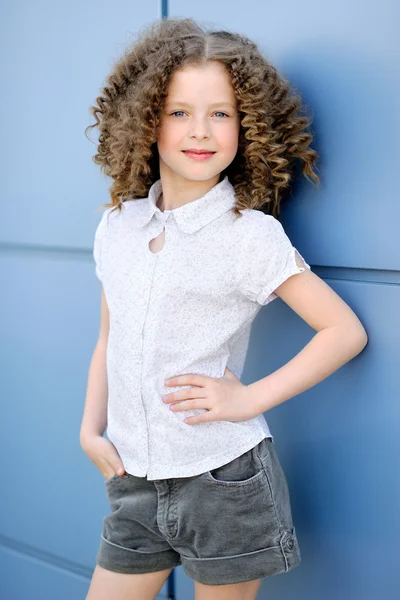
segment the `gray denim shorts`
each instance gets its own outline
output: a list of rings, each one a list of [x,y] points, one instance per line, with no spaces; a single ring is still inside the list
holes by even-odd
[[[264,438],[258,445],[226,464],[197,476],[152,480],[127,474],[120,476],[116,474],[104,482],[111,513],[104,517],[100,545],[95,562],[107,570],[123,573],[140,573],[153,572],[182,565],[186,575],[203,584],[213,585],[238,583],[290,571],[300,563],[300,552],[292,517],[287,481],[276,451],[273,438]]]

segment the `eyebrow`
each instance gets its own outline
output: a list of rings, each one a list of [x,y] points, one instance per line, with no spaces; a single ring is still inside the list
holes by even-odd
[[[193,106],[189,103],[184,102],[177,100],[171,100],[173,101],[168,101],[165,106],[174,105],[179,105],[188,107],[192,107]],[[216,102],[210,105],[210,107],[219,106],[223,105],[224,106],[230,106],[235,109],[236,109],[236,107],[233,103],[229,102],[222,101],[220,102]]]

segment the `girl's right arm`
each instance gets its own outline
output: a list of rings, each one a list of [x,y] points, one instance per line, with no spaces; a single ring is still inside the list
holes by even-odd
[[[88,436],[98,435],[102,436],[106,428],[107,420],[108,382],[107,378],[106,357],[109,327],[109,312],[103,289],[102,287],[101,298],[101,319],[99,335],[92,357],[89,369],[85,405],[80,434],[81,442]]]
[[[109,328],[109,312],[103,288],[102,287],[101,298],[101,319],[99,335],[92,357],[89,369],[85,404],[80,433],[80,443],[83,450],[99,469],[107,479],[117,472],[124,472],[122,462],[115,447],[108,439],[103,437],[107,424],[108,383],[106,358]]]

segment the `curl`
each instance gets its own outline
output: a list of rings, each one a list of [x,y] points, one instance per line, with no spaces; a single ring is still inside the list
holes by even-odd
[[[259,51],[256,44],[243,35],[227,31],[210,31],[191,18],[171,18],[154,22],[140,30],[135,41],[127,47],[122,56],[115,64],[96,100],[96,105],[89,108],[96,122],[88,126],[84,131],[97,127],[99,131],[97,152],[92,159],[112,181],[110,189],[111,202],[103,206],[121,208],[123,200],[147,197],[150,186],[160,177],[157,143],[161,112],[173,71],[188,65],[203,64],[208,61],[219,61],[228,71],[237,100],[240,119],[240,126],[237,155],[222,175],[227,174],[235,189],[235,215],[240,216],[239,210],[247,208],[258,209],[278,217],[282,201],[290,192],[295,163],[300,160],[302,174],[311,182],[319,184],[320,180],[316,172],[317,152],[310,147],[313,137],[310,130],[311,120],[300,94]]]

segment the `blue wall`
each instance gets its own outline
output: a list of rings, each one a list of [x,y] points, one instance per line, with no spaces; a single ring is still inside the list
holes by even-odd
[[[400,294],[397,180],[399,126],[398,113],[399,87],[395,32],[399,12],[395,0],[322,3],[312,0],[279,2],[182,1],[134,3],[122,0],[111,3],[15,0],[1,5],[2,157],[0,241],[1,285],[1,420],[2,489],[0,509],[0,598],[8,600],[84,599],[94,566],[103,516],[109,512],[102,477],[80,448],[79,437],[88,368],[98,331],[100,314],[100,285],[95,276],[92,255],[93,235],[109,185],[91,159],[96,147],[84,137],[84,128],[93,121],[88,111],[112,63],[138,28],[167,12],[171,16],[187,16],[244,33],[255,39],[272,62],[296,85],[313,112],[322,183],[318,190],[303,180],[281,214],[286,232],[310,265],[352,307],[367,329],[370,341],[362,353],[324,381],[266,414],[290,488],[294,519],[302,553],[302,565],[283,577],[264,578],[258,598],[272,600],[369,600],[398,598],[397,578],[400,491],[399,470],[399,318]],[[242,382],[258,380],[285,363],[307,343],[315,333],[279,299],[257,314]],[[174,571],[176,600],[193,599],[193,584],[180,567]],[[159,596],[166,598],[167,584]]]

